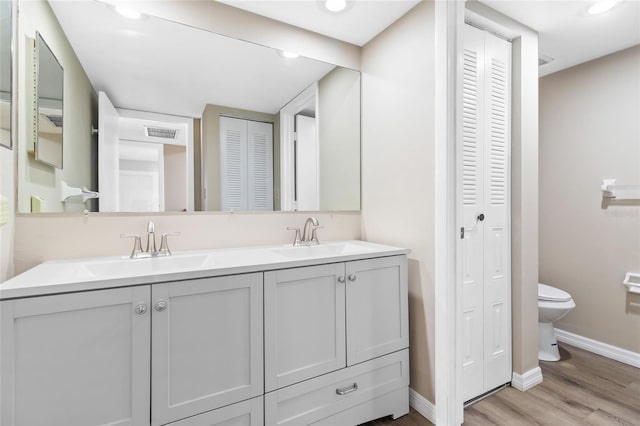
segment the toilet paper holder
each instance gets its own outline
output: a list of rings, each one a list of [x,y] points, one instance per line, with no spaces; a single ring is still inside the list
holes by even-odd
[[[623,284],[626,286],[629,293],[640,294],[640,273],[634,273],[628,272],[625,277]]]

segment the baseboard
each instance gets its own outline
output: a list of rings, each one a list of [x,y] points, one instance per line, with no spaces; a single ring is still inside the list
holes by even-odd
[[[640,353],[634,352],[605,343],[598,341],[562,330],[555,328],[556,339],[561,342],[566,343],[579,348],[638,368],[640,368]]]
[[[521,375],[517,373],[513,372],[511,386],[521,391],[526,391],[530,389],[543,381],[542,371],[541,371],[540,367],[537,367],[528,371]]]
[[[409,405],[412,407],[420,414],[428,420],[435,425],[435,405],[414,390],[409,387]]]

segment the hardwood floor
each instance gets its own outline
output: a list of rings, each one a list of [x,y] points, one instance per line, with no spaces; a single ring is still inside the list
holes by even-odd
[[[465,426],[487,425],[525,426],[530,425],[561,426],[570,425],[580,425],[603,426],[607,425],[626,426],[640,426],[640,369],[608,359],[562,343],[560,349],[562,359],[558,362],[539,362],[545,379],[542,383],[524,393],[512,388],[506,388],[480,401],[465,409]],[[410,414],[394,421],[389,418],[367,423],[367,426],[424,426],[432,424],[412,409]]]

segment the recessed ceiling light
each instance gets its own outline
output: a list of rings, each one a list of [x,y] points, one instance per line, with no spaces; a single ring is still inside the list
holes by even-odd
[[[587,12],[591,15],[595,15],[604,13],[611,10],[621,2],[621,0],[603,0],[593,4],[588,8]]]
[[[141,19],[142,15],[142,13],[132,8],[124,6],[115,6],[114,8],[116,12],[120,14],[122,16],[129,19],[136,20]]]
[[[345,9],[347,5],[347,1],[345,0],[326,0],[324,4],[327,10],[331,11],[332,12],[339,12]]]
[[[283,57],[289,59],[294,59],[299,57],[300,55],[296,53],[288,51],[279,51],[279,54]]]

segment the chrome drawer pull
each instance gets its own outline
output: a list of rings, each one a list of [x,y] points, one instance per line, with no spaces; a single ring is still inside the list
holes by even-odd
[[[336,389],[336,393],[339,395],[344,395],[355,391],[358,390],[358,386],[357,383],[353,383],[353,385],[348,387]]]

